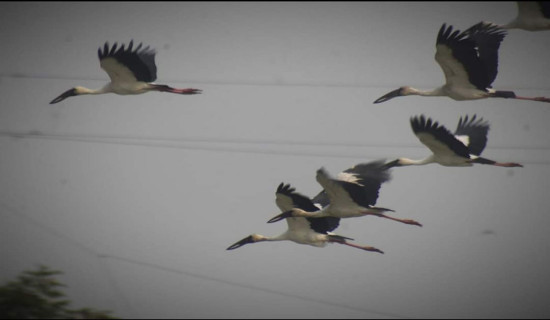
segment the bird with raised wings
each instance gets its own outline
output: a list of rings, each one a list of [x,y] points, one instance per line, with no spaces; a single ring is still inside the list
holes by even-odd
[[[291,217],[286,219],[288,228],[285,232],[277,236],[270,237],[257,234],[252,234],[233,244],[226,250],[232,250],[247,244],[268,241],[292,241],[299,244],[304,244],[319,247],[324,247],[329,243],[337,243],[368,251],[383,253],[383,251],[371,246],[365,246],[347,242],[353,239],[332,233],[339,225],[339,218],[331,217],[315,218]],[[278,187],[276,193],[276,203],[281,211],[287,211],[293,208],[301,208],[304,210],[314,210],[326,205],[326,197],[319,195],[312,199],[296,192],[290,185],[281,183]]]
[[[321,168],[317,171],[316,179],[323,189],[315,198],[326,198],[326,205],[320,207],[303,209],[305,208],[295,207],[285,211],[269,220],[269,224],[290,217],[333,217],[344,218],[357,217],[371,215],[396,221],[407,224],[421,226],[416,220],[396,218],[388,215],[385,213],[393,210],[386,208],[374,206],[379,196],[379,190],[382,184],[391,178],[388,168],[382,160],[379,160],[370,162],[358,164],[338,174],[336,178],[331,177],[325,169]]]
[[[516,95],[514,91],[502,91],[491,89],[498,72],[498,52],[500,45],[506,34],[505,30],[492,23],[480,22],[464,31],[453,30],[453,26],[442,25],[437,35],[435,59],[443,71],[446,80],[445,84],[432,90],[421,90],[408,86],[404,86],[390,92],[375,100],[374,103],[381,103],[396,97],[414,95],[430,97],[441,96],[446,96],[458,101],[491,98],[503,98],[538,101],[543,102],[550,102],[550,98],[544,97],[525,97]]]
[[[485,158],[480,156],[486,146],[488,133],[490,126],[483,118],[479,118],[475,115],[470,118],[467,116],[460,118],[454,134],[436,121],[422,115],[413,117],[410,120],[411,127],[414,133],[421,142],[432,151],[431,155],[423,159],[417,160],[406,158],[399,158],[386,164],[387,167],[418,165],[424,165],[432,163],[437,163],[444,166],[473,166],[473,164],[483,164],[504,167],[522,167],[521,164],[513,162],[499,162]]]
[[[113,93],[121,95],[127,95],[140,94],[152,91],[163,92],[167,92],[186,95],[199,94],[203,90],[190,88],[182,89],[176,89],[164,84],[157,84],[153,83],[157,78],[157,68],[155,62],[155,56],[156,52],[148,46],[143,48],[141,42],[134,50],[133,45],[133,41],[130,41],[127,48],[123,43],[119,48],[115,42],[111,48],[106,42],[104,47],[98,49],[98,55],[100,63],[100,67],[107,73],[111,81],[99,89],[89,89],[81,86],[77,86],[66,91],[51,101],[50,104],[54,104],[64,100],[69,97],[81,95]]]

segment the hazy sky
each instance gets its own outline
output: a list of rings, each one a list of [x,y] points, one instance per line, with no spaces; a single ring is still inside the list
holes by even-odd
[[[444,22],[463,30],[482,20],[505,24],[517,15],[514,2],[349,2],[169,2],[104,3],[2,2],[0,6],[0,189],[0,279],[2,283],[41,263],[65,272],[61,279],[76,307],[84,306],[115,311],[114,315],[127,318],[390,318],[481,317],[485,318],[550,317],[550,209],[550,104],[499,99],[459,102],[446,98],[405,97],[374,105],[372,101],[403,84],[428,89],[441,85],[445,79],[434,59],[436,34]],[[275,191],[280,182],[290,183],[301,193],[312,197],[320,191],[314,172],[322,166],[334,174],[360,162],[399,157],[422,158],[430,153],[410,131],[409,117],[425,113],[454,131],[460,116],[477,114],[492,123],[485,158],[524,163],[524,168],[503,168],[479,165],[469,168],[449,168],[436,165],[393,169],[393,180],[382,186],[377,205],[396,210],[395,215],[420,221],[422,228],[373,217],[345,219],[334,232],[386,251],[383,255],[334,244],[321,248],[287,242],[256,243],[229,252],[225,248],[253,232],[274,236],[286,230],[285,222],[265,223],[276,214]],[[98,88],[108,80],[97,59],[97,49],[107,41],[127,43],[132,39],[157,49],[158,83],[203,89],[202,95],[184,96],[158,92],[134,96],[107,95],[74,97],[50,106],[49,101],[75,85]],[[510,31],[501,46],[499,72],[493,87],[527,96],[550,96],[550,32]]]

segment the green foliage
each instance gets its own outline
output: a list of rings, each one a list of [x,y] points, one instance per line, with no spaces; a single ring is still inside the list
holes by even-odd
[[[109,315],[109,311],[99,311],[88,308],[77,309],[73,310],[68,308],[70,302],[60,288],[66,286],[55,279],[56,275],[63,274],[60,271],[52,270],[45,266],[39,266],[38,270],[34,271],[24,271],[14,281],[10,281],[0,287],[0,319],[117,319]]]

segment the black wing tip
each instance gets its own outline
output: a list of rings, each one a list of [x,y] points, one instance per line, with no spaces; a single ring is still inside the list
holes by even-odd
[[[485,128],[489,129],[490,126],[488,121],[486,120],[482,117],[477,118],[477,113],[472,116],[466,115],[460,117],[459,120],[457,127],[457,132],[460,128],[467,127],[472,127]]]
[[[471,38],[477,34],[482,34],[489,35],[495,39],[499,42],[502,41],[507,34],[506,30],[500,26],[494,23],[486,21],[482,21],[475,24],[462,32],[457,28],[453,33],[453,26],[443,23],[438,33],[436,44],[448,44],[455,43],[466,38]]]
[[[426,116],[422,114],[418,116],[414,116],[410,118],[410,121],[413,132],[417,133],[418,132],[426,131],[431,129],[435,130],[441,127],[438,122],[426,117]]]
[[[114,42],[112,46],[109,45],[109,41],[106,41],[103,47],[99,47],[98,51],[98,55],[100,59],[105,57],[114,56],[120,54],[127,53],[142,55],[142,54],[149,55],[155,55],[156,53],[155,49],[149,47],[149,45],[143,48],[142,49],[143,44],[141,41],[135,48],[133,47],[134,41],[132,38],[129,42],[127,48],[123,43],[119,48],[117,42]]]
[[[278,193],[288,195],[294,194],[295,188],[290,185],[291,184],[286,184],[283,182],[281,182],[277,188],[276,193]]]

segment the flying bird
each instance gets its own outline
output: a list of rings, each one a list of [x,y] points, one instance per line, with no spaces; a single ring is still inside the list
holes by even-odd
[[[323,189],[315,198],[326,198],[325,203],[322,207],[311,207],[307,208],[299,207],[293,207],[274,217],[267,222],[270,223],[275,222],[290,217],[333,217],[344,218],[357,217],[369,215],[385,218],[407,224],[421,226],[421,224],[411,219],[401,219],[389,216],[384,212],[393,211],[391,209],[374,206],[379,195],[379,191],[381,184],[391,179],[387,166],[380,160],[371,162],[358,164],[338,174],[337,178],[332,178],[324,168],[320,168],[317,172],[316,179]]]
[[[437,35],[435,59],[440,66],[445,76],[446,83],[436,89],[425,91],[408,86],[404,86],[388,93],[374,101],[374,103],[381,103],[396,97],[412,95],[427,96],[446,96],[458,101],[491,98],[505,98],[538,101],[543,102],[550,102],[550,98],[542,97],[526,97],[518,96],[512,91],[495,91],[491,86],[497,75],[498,69],[498,52],[500,45],[506,34],[505,30],[492,23],[481,22],[462,32],[458,30],[454,31],[452,26],[447,27],[444,22]]]
[[[106,41],[104,48],[98,48],[98,55],[100,63],[100,67],[107,73],[111,81],[101,88],[97,89],[89,89],[84,87],[78,86],[68,90],[50,102],[50,104],[54,104],[72,96],[91,94],[115,93],[121,95],[140,94],[151,91],[167,92],[188,95],[201,93],[202,90],[189,88],[185,89],[178,89],[162,84],[156,84],[152,83],[157,79],[157,70],[155,62],[155,56],[156,52],[148,46],[142,49],[142,42],[133,50],[133,40],[129,43],[126,49],[123,43],[118,49],[116,41],[111,48]]]
[[[395,166],[424,165],[432,163],[437,163],[444,166],[473,166],[473,164],[483,164],[504,167],[523,167],[521,164],[512,162],[499,162],[485,158],[480,156],[486,146],[489,127],[488,122],[474,115],[471,119],[467,115],[460,118],[454,135],[446,128],[430,118],[426,119],[423,115],[419,116],[411,117],[410,122],[413,132],[422,143],[432,151],[432,154],[426,158],[421,160],[415,160],[407,158],[399,158],[387,163],[386,167],[390,168]]]
[[[246,244],[267,241],[292,241],[299,244],[304,244],[319,247],[324,247],[328,243],[337,243],[368,251],[383,253],[383,251],[373,247],[354,244],[347,241],[354,239],[334,234],[331,232],[338,227],[340,219],[334,217],[314,218],[293,217],[286,219],[289,228],[280,235],[271,237],[255,234],[248,236],[228,247],[227,250],[232,250],[240,247]],[[281,183],[278,187],[276,193],[276,203],[280,210],[285,211],[295,207],[299,207],[305,210],[313,210],[326,204],[326,199],[322,196],[317,197],[312,200],[307,197],[296,192],[290,185]]]
[[[507,24],[499,26],[505,29],[521,29],[529,31],[537,31],[550,30],[550,1],[517,1],[518,12],[516,18]]]

